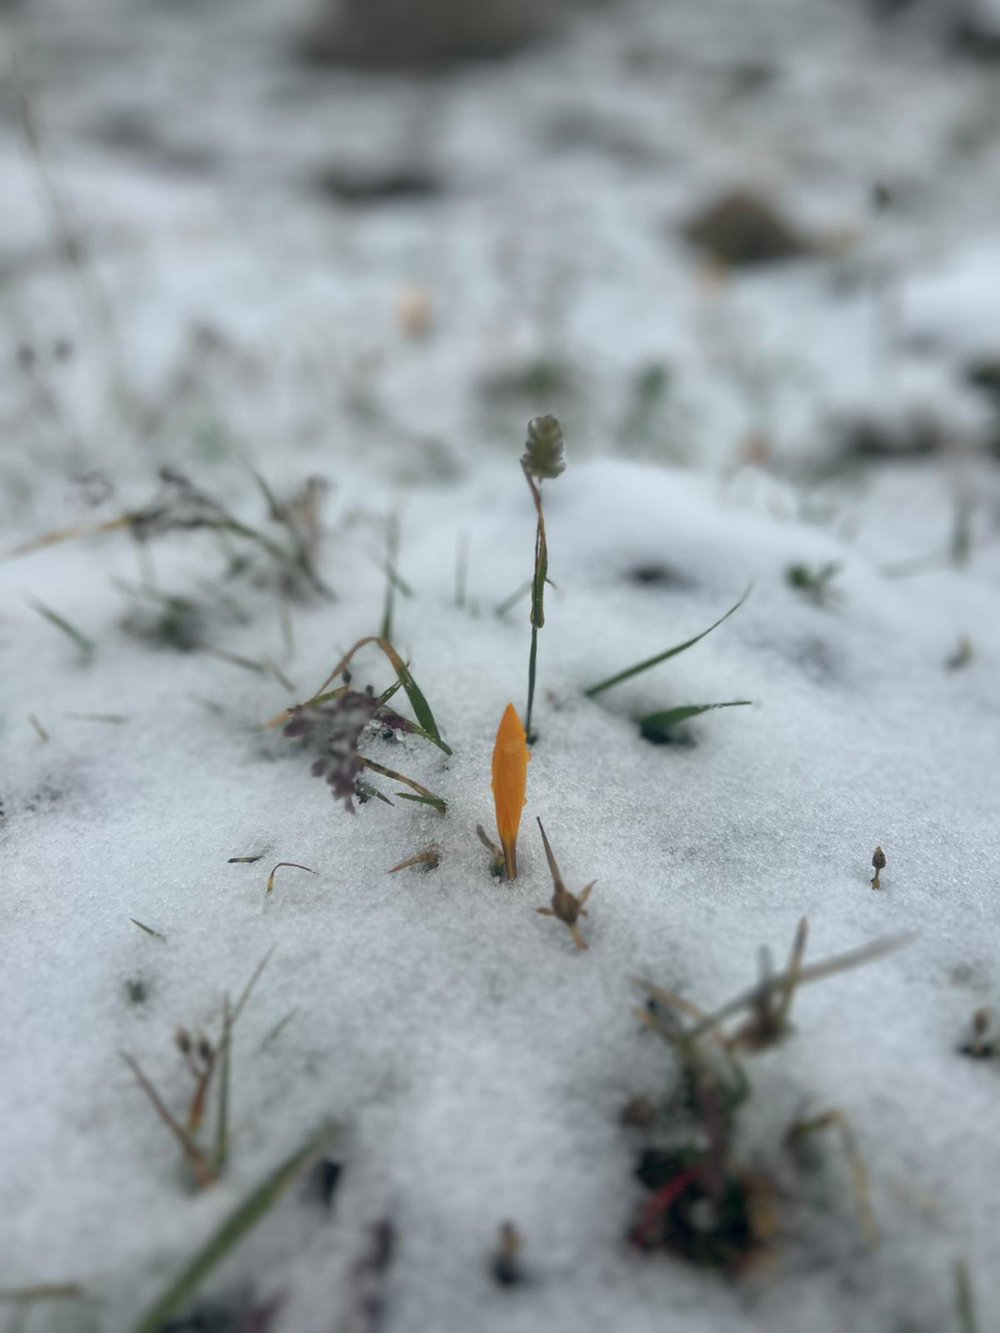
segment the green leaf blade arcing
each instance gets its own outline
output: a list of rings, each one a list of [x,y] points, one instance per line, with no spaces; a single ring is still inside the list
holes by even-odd
[[[640,732],[644,739],[657,743],[664,743],[672,739],[671,732],[683,723],[706,712],[718,709],[751,705],[751,700],[738,700],[715,703],[682,706],[649,714],[638,719]]]
[[[366,636],[358,641],[341,659],[324,681],[317,692],[302,703],[284,711],[269,722],[269,726],[282,724],[288,720],[295,708],[306,708],[321,704],[339,696],[343,692],[344,686],[328,691],[327,687],[335,680],[342,676],[359,650],[370,644],[375,644],[391,663],[416,715],[422,734],[446,754],[450,755],[454,752],[443,739],[429,704],[402,657],[388,640],[377,636]],[[386,701],[395,691],[391,689],[381,696],[382,702]]]
[[[452,751],[442,738],[430,706],[405,662],[388,640],[380,639],[378,645],[391,662],[418,721],[427,737],[445,753],[451,755]]]
[[[133,1333],[158,1333],[166,1321],[193,1296],[206,1277],[260,1221],[305,1166],[331,1143],[336,1136],[337,1126],[328,1123],[266,1177],[223,1222],[179,1275],[168,1286],[133,1326]]]
[[[720,626],[731,616],[743,606],[750,594],[751,589],[749,586],[738,602],[715,622],[697,635],[654,656],[639,662],[584,690],[586,697],[593,697],[612,687],[676,656],[691,648]]]

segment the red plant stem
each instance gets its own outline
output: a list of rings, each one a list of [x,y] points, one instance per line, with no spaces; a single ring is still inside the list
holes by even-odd
[[[698,1177],[700,1173],[700,1167],[696,1166],[682,1171],[663,1186],[649,1199],[643,1209],[642,1215],[633,1233],[634,1240],[641,1244],[647,1243],[648,1234],[652,1227]]]

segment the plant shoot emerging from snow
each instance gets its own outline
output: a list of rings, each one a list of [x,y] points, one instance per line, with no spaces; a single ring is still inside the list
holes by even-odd
[[[534,418],[528,424],[526,450],[520,461],[535,504],[537,519],[534,570],[531,588],[531,644],[529,658],[528,700],[525,721],[525,733],[530,737],[536,674],[538,630],[544,625],[544,590],[548,575],[548,552],[541,489],[541,482],[558,478],[565,468],[563,432],[560,423],[554,416],[547,415]]]
[[[527,767],[530,757],[525,730],[513,704],[509,704],[504,713],[497,733],[492,762],[492,788],[495,805],[497,829],[502,846],[506,876],[510,881],[517,878],[516,844],[524,805],[526,800]]]
[[[578,896],[568,890],[563,880],[555,857],[540,818],[536,820],[541,833],[554,888],[550,907],[536,908],[538,914],[554,916],[568,927],[574,942],[580,950],[588,949],[588,944],[583,938],[577,925],[579,917],[588,915],[585,906],[596,880],[590,882]]]

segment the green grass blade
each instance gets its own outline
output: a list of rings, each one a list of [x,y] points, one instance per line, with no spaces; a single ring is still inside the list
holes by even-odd
[[[95,650],[94,642],[78,628],[54,610],[36,599],[31,599],[30,604],[33,610],[65,635],[75,644],[84,659],[88,661],[93,657]]]
[[[132,917],[128,919],[143,932],[165,943],[167,939],[166,935],[143,923]]]
[[[443,799],[430,795],[421,795],[403,792],[396,792],[395,794],[398,798],[424,804],[432,807],[436,809],[442,814],[446,814],[447,810],[447,804]]]
[[[366,798],[375,798],[388,805],[392,806],[393,802],[374,786],[367,783],[363,783],[359,781],[356,786],[359,797],[363,796]]]
[[[452,754],[451,748],[443,741],[432,711],[425,697],[418,687],[414,678],[407,665],[389,642],[383,639],[378,641],[382,650],[391,661],[412,708],[420,725],[434,744],[447,754]]]
[[[503,617],[534,588],[534,580],[530,579],[523,583],[511,594],[495,607],[494,614],[499,617]]]
[[[453,750],[444,742],[429,704],[417,685],[407,665],[394,647],[387,639],[376,636],[366,636],[358,641],[332,670],[315,695],[298,706],[307,707],[339,694],[340,690],[324,694],[331,682],[340,677],[360,649],[371,643],[376,644],[391,663],[417,717],[418,721],[429,739],[445,753],[451,755]],[[286,719],[291,710],[287,710],[268,725],[274,725]],[[390,697],[387,692],[382,699]]]
[[[224,999],[223,1028],[217,1128],[213,1169],[216,1175],[221,1174],[227,1162],[229,1149],[230,1082],[231,1062],[232,1028],[233,1023],[228,995]]]
[[[18,1304],[49,1300],[77,1300],[86,1298],[86,1291],[80,1284],[73,1282],[64,1283],[42,1283],[30,1286],[11,1288],[0,1288],[0,1303]]]
[[[751,590],[749,586],[737,603],[715,622],[699,634],[684,642],[668,649],[664,652],[635,664],[583,691],[587,697],[594,697],[598,694],[689,649],[717,628],[743,605],[749,596]]]
[[[960,1259],[954,1265],[955,1296],[960,1333],[978,1333],[979,1327],[968,1267],[965,1261]]]
[[[68,711],[63,713],[63,717],[72,720],[115,725],[123,725],[131,721],[130,716],[126,715],[107,713],[84,713]]]
[[[388,778],[401,782],[410,787],[414,795],[401,792],[394,793],[400,797],[431,805],[440,810],[442,814],[446,813],[447,806],[445,801],[438,797],[417,781],[400,772],[390,769],[363,755],[358,754],[357,759],[363,766]]]
[[[646,739],[654,742],[667,740],[671,730],[687,720],[712,710],[749,705],[754,701],[746,700],[740,700],[706,704],[681,706],[647,715],[639,719],[640,734]]]
[[[338,1127],[328,1123],[262,1181],[257,1187],[225,1220],[179,1275],[168,1286],[133,1326],[133,1333],[158,1333],[165,1321],[191,1298],[205,1278],[260,1221],[306,1164],[329,1145],[335,1136]]]

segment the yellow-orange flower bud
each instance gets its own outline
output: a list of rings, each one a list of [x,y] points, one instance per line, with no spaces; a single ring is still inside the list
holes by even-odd
[[[497,734],[492,763],[492,788],[495,804],[497,829],[503,851],[507,878],[512,880],[517,878],[516,843],[523,809],[526,799],[527,766],[530,756],[524,727],[513,704],[509,704],[503,715]]]

